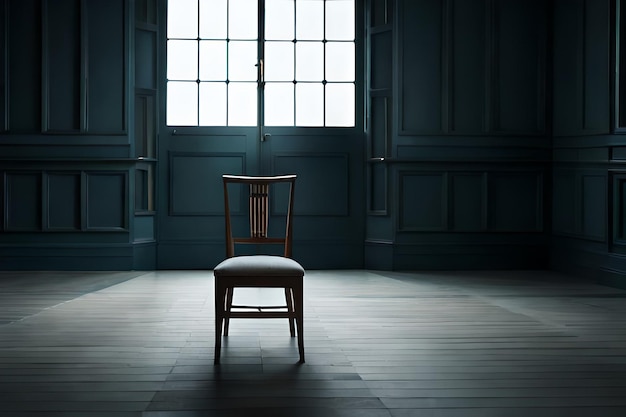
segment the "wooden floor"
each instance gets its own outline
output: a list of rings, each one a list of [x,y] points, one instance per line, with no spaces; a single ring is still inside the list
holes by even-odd
[[[296,342],[290,337],[286,320],[233,320],[229,338],[225,338],[221,366],[213,367],[213,284],[211,271],[168,271],[164,272],[74,273],[0,272],[0,416],[179,417],[213,416],[368,417],[531,417],[626,416],[626,291],[594,285],[549,272],[465,272],[388,273],[364,271],[307,271],[305,325],[306,364],[299,366]],[[250,291],[236,294],[239,298],[261,296],[270,301],[277,293]]]

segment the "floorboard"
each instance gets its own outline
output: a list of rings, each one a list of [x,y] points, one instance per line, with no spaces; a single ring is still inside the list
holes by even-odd
[[[146,272],[0,272],[0,416],[139,417],[259,416],[346,417],[544,417],[626,416],[626,291],[594,284],[559,274],[541,271],[438,272],[308,271],[305,280],[305,328],[306,364],[298,365],[298,349],[285,320],[232,320],[230,337],[223,339],[222,365],[213,367],[213,281],[211,271],[162,271]],[[235,302],[246,304],[258,298],[272,305],[282,294],[280,290],[237,290]]]

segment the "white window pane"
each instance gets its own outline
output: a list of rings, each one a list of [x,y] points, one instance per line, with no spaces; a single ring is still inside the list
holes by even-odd
[[[326,3],[326,40],[355,40],[355,17],[354,0],[328,0]]]
[[[294,98],[294,83],[266,83],[265,90],[264,124],[268,126],[293,126]]]
[[[265,38],[269,40],[294,40],[294,0],[266,0],[265,7]]]
[[[264,72],[266,81],[293,81],[294,77],[294,44],[291,42],[268,42],[265,43],[265,59],[264,63],[265,67]]]
[[[197,80],[197,76],[198,54],[197,50],[198,44],[196,40],[169,40],[167,43],[167,78],[170,80]]]
[[[355,47],[353,42],[326,42],[326,81],[355,81]]]
[[[196,126],[198,121],[197,116],[197,104],[198,96],[197,83],[193,82],[167,82],[167,125],[174,126]]]
[[[201,83],[199,91],[199,103],[200,107],[199,111],[200,121],[199,125],[204,126],[226,126],[226,114],[226,83]]]
[[[200,80],[218,80],[225,81],[227,65],[226,60],[226,41],[200,41]]]
[[[256,83],[230,83],[228,86],[228,126],[253,126],[257,124],[257,87]]]
[[[257,63],[257,43],[253,41],[234,41],[229,42],[228,51],[228,78],[232,81],[253,81],[257,80],[257,68],[255,64]]]
[[[323,96],[324,88],[322,83],[298,83],[296,86],[296,126],[323,126],[324,122],[324,116],[323,112],[324,106],[324,100]]]
[[[227,0],[200,0],[200,37],[204,39],[227,39]]]
[[[326,126],[353,127],[355,123],[355,88],[353,83],[344,83],[334,84],[330,83],[326,85],[326,95],[325,99],[326,105]]]
[[[296,81],[322,81],[324,78],[324,47],[322,42],[296,42]]]
[[[324,39],[324,4],[322,0],[296,0],[296,39],[301,40],[320,40]]]
[[[258,24],[257,7],[257,0],[229,0],[229,20],[229,39],[257,39]]]
[[[197,26],[198,13],[197,0],[173,0],[168,2],[167,29],[167,38],[197,38],[198,34],[198,24]]]

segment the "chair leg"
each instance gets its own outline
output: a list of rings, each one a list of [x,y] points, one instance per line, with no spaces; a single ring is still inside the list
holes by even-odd
[[[220,363],[221,345],[222,334],[224,318],[224,312],[226,292],[226,288],[220,284],[218,279],[216,276],[215,281],[215,301],[214,299],[215,307],[215,342],[214,361],[214,365],[218,365]]]
[[[229,287],[227,288],[226,289],[226,312],[229,313],[231,312],[232,306],[233,297],[234,289],[233,287]],[[224,319],[224,336],[228,336],[229,334],[229,329],[230,319],[229,315],[226,315]]]
[[[285,288],[285,294],[287,309],[290,315],[289,316],[289,324],[291,338],[296,336],[295,332],[294,319],[294,307],[292,289],[290,288]]]
[[[292,289],[294,298],[294,304],[296,316],[298,347],[300,359],[300,363],[305,363],[304,340],[304,326],[303,313],[304,309],[303,296],[303,287],[301,282],[298,286]]]

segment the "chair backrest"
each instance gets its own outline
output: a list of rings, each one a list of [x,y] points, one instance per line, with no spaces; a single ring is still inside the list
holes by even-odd
[[[296,175],[263,176],[223,175],[226,236],[226,254],[228,258],[235,256],[235,244],[284,244],[284,256],[291,258],[292,252],[292,223],[295,185]],[[248,206],[250,229],[249,236],[233,236],[233,229],[229,199],[229,192],[230,184],[248,185],[249,195],[249,202]],[[270,202],[270,194],[273,185],[278,183],[288,183],[288,200],[286,209],[284,234],[280,236],[269,236]]]

